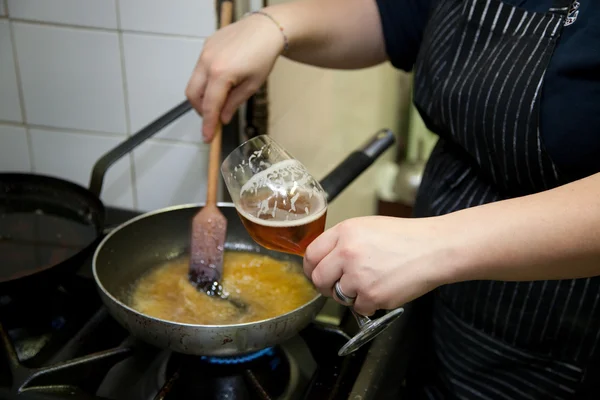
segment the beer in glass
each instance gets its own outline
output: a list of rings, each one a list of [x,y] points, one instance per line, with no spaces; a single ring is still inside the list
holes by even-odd
[[[327,201],[325,191],[301,163],[290,155],[282,148],[266,136],[259,136],[247,142],[236,152],[229,155],[222,165],[222,173],[238,213],[250,236],[260,245],[269,249],[303,256],[308,245],[324,231],[327,211]]]
[[[309,244],[324,231],[327,211],[327,196],[320,184],[311,175],[303,165],[267,136],[263,135],[251,139],[240,146],[226,158],[221,167],[222,174],[237,211],[247,231],[254,240],[263,247],[273,250],[303,256]],[[359,331],[339,350],[338,355],[346,355],[356,350],[379,334],[404,312],[404,308],[398,308],[377,319],[372,319],[358,314],[352,309],[352,304],[348,304],[359,326]],[[339,280],[335,287],[339,290]]]

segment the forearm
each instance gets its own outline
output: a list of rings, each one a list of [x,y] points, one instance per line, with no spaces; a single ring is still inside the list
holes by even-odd
[[[447,269],[447,281],[486,280],[524,281],[583,278],[600,275],[600,173],[549,191],[464,210],[444,216],[446,226],[452,226],[456,234],[452,246],[455,259]]]
[[[375,0],[299,0],[293,2],[271,6],[264,10],[277,20],[282,26],[289,40],[289,48],[285,56],[290,59],[304,63],[327,68],[352,69],[361,68],[376,65],[387,59],[379,14]],[[258,14],[255,18],[265,18]]]

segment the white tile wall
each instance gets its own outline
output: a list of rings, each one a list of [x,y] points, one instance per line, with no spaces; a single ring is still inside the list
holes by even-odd
[[[116,32],[108,32],[49,26],[43,26],[27,23],[14,23],[14,31],[18,62],[21,73],[21,82],[23,90],[27,123],[63,128],[121,133],[126,134],[125,102],[118,37]]]
[[[31,170],[31,166],[27,138],[27,134],[25,128],[18,126],[12,126],[0,124],[0,171],[21,172],[28,172]]]
[[[173,205],[198,202],[205,199],[206,187],[207,165],[205,161],[208,157],[208,151],[204,146],[188,144],[172,144],[162,143],[151,140],[142,145],[134,153],[137,187],[138,207],[143,210],[150,210],[169,205]]]
[[[65,24],[116,29],[117,25],[116,7],[115,0],[88,0],[84,1],[78,0],[8,0],[11,18]]]
[[[85,187],[89,185],[91,171],[94,164],[101,156],[121,142],[122,138],[109,136],[45,130],[39,129],[31,129],[32,143],[32,151],[35,162],[35,172],[63,178],[79,184]],[[131,208],[134,205],[130,163],[130,156],[126,156],[111,167],[105,176],[104,187],[100,197],[108,203]]]
[[[119,0],[118,4],[120,16],[121,28],[127,30],[204,37],[209,36],[215,29],[216,25],[215,12],[215,2],[211,0],[207,1],[189,0]]]
[[[12,43],[11,39],[9,23],[7,20],[0,20],[0,120],[22,122],[22,117],[18,89]]]
[[[168,37],[156,35],[124,33],[123,41],[126,80],[128,95],[128,103],[131,121],[131,129],[136,132],[158,116],[185,98],[184,94],[188,79],[195,65],[202,48],[203,40]],[[190,112],[161,132],[159,137],[192,142],[201,142],[201,119],[196,112]]]
[[[99,156],[184,99],[184,90],[206,37],[213,33],[216,25],[215,4],[213,0],[175,0],[167,2],[154,0],[0,0],[0,171],[28,171],[56,176],[88,186],[92,166]],[[205,195],[205,182],[208,147],[201,142],[201,118],[191,112],[114,165],[107,174],[102,198],[107,204],[149,210],[175,204],[202,201]]]

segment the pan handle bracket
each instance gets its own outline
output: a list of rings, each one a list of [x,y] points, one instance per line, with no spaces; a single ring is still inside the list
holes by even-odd
[[[100,198],[105,174],[112,165],[146,140],[154,135],[186,113],[191,110],[192,106],[187,100],[185,100],[143,128],[138,132],[102,156],[95,164],[92,171],[89,188],[92,193]]]
[[[373,164],[377,159],[381,155],[395,143],[395,137],[392,131],[388,129],[381,129],[368,140],[363,146],[352,153],[340,164],[324,178],[320,182],[326,193],[328,198],[328,202],[331,202],[363,172]]]

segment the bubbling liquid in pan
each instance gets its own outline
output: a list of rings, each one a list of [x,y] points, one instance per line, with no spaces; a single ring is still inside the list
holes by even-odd
[[[275,317],[294,310],[316,298],[317,292],[305,276],[299,263],[277,260],[269,256],[246,252],[226,251],[224,255],[224,265],[221,283],[230,296],[247,305],[247,309],[242,311],[230,302],[218,298],[210,297],[194,288],[188,281],[189,257],[185,256],[168,262],[148,272],[137,281],[130,296],[130,306],[140,312],[156,318],[181,323],[207,325],[226,325],[253,322]]]

